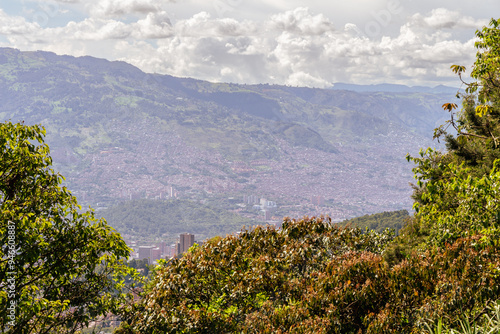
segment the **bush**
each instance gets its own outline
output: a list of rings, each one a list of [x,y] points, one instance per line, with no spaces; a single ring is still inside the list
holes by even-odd
[[[472,314],[488,302],[499,298],[498,276],[500,265],[500,250],[498,245],[483,245],[480,235],[459,239],[441,248],[432,248],[422,253],[415,252],[399,264],[391,267],[385,262],[382,255],[387,244],[392,238],[391,234],[363,233],[360,229],[340,228],[331,225],[328,220],[312,218],[298,221],[285,220],[282,230],[271,227],[243,231],[240,235],[212,240],[192,250],[181,259],[172,260],[170,264],[157,269],[157,274],[144,298],[127,317],[128,322],[136,333],[192,333],[196,332],[245,333],[379,333],[409,333],[421,331],[424,325],[423,319],[442,319],[447,324],[456,323],[463,314]]]

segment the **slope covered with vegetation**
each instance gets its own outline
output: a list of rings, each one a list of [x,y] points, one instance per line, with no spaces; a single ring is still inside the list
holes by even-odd
[[[177,199],[173,199],[166,201],[144,200],[137,200],[125,202],[108,209],[99,212],[119,233],[137,236],[160,236],[163,241],[174,242],[180,233],[190,232],[196,235],[197,240],[201,241],[216,236],[222,236],[240,231],[245,226],[253,226],[255,222],[223,209],[187,200]]]
[[[386,228],[391,229],[397,234],[402,227],[407,223],[410,217],[407,210],[398,210],[400,211],[385,212],[362,216],[340,222],[339,225],[344,226],[348,226],[361,228],[363,230],[367,229],[372,230],[379,232],[383,232]]]

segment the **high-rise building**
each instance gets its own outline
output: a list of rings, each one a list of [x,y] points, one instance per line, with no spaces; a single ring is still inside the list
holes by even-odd
[[[161,251],[162,254],[166,253],[166,247],[167,247],[165,242],[158,242],[160,243],[156,243],[156,247],[158,247]]]
[[[177,254],[181,254],[185,252],[195,243],[194,234],[186,233],[182,233],[184,234],[180,234],[179,241],[177,245]]]
[[[175,257],[177,250],[177,244],[172,244],[166,247],[166,254],[167,258],[170,258]]]
[[[152,246],[140,246],[139,249],[138,256],[139,254],[138,259],[142,260],[143,259],[149,259],[149,263],[151,264],[153,260],[152,259],[152,249],[156,247]]]
[[[161,255],[162,253],[160,248],[156,247],[151,249],[151,254],[150,263],[152,263],[160,259],[161,259]]]
[[[251,204],[251,205],[260,203],[259,202],[259,198],[256,196],[254,195],[244,196],[244,200],[246,204]]]

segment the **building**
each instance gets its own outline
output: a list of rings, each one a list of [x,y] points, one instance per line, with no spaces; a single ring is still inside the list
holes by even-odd
[[[151,251],[150,263],[153,263],[160,259],[161,259],[162,252],[160,248],[156,247],[157,248],[153,248]]]
[[[168,190],[168,194],[170,198],[178,197],[177,196],[177,194],[172,186],[170,186]]]
[[[167,258],[171,258],[175,257],[177,249],[177,244],[172,244],[168,246],[166,246],[166,252],[165,254]]]
[[[152,262],[152,250],[156,247],[152,246],[140,246],[139,248],[138,255],[138,259],[140,260],[145,259],[149,259],[149,263],[151,264]]]
[[[181,254],[185,252],[195,243],[194,234],[186,233],[180,234],[179,241],[177,244],[177,250],[176,254]]]
[[[167,247],[166,242],[158,242],[160,243],[156,243],[156,247],[157,247],[161,250],[161,254],[167,253],[166,252]]]
[[[246,196],[246,194],[243,198],[245,204],[248,204],[252,205],[260,203],[259,202],[259,198],[256,196],[252,195]]]

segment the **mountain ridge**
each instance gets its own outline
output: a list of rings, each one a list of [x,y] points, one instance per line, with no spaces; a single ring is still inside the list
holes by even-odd
[[[461,88],[448,86],[444,85],[438,85],[433,87],[425,86],[410,86],[399,84],[393,84],[385,83],[366,85],[343,83],[339,82],[334,84],[330,89],[337,90],[347,90],[359,92],[378,92],[401,93],[436,93],[455,94],[462,89]]]
[[[180,197],[195,200],[217,197],[237,197],[241,202],[244,195],[253,195],[279,202],[282,215],[329,214],[335,219],[344,219],[357,215],[390,210],[408,209],[411,205],[410,193],[411,169],[403,157],[409,152],[416,154],[419,148],[431,144],[432,130],[448,117],[439,106],[453,98],[450,94],[417,93],[413,92],[388,93],[384,92],[362,93],[353,91],[295,87],[263,84],[249,85],[210,82],[193,79],[146,73],[124,62],[112,62],[91,57],[60,56],[42,51],[26,52],[0,47],[0,119],[43,124],[47,129],[47,137],[56,165],[67,178],[67,185],[83,202],[97,207],[110,205],[131,198],[153,198],[174,188]],[[325,206],[312,205],[311,197],[318,195],[324,197]]]

